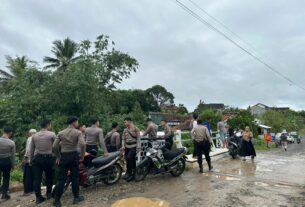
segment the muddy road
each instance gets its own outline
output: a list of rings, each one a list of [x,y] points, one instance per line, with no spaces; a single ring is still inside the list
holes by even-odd
[[[197,168],[190,169],[178,178],[174,178],[169,175],[148,176],[145,181],[137,183],[133,182],[128,184],[122,180],[120,183],[114,186],[106,186],[102,184],[81,191],[87,200],[81,206],[92,207],[99,207],[122,206],[129,207],[123,202],[118,202],[119,200],[134,197],[143,197],[154,200],[143,200],[141,207],[150,206],[158,206],[185,207],[190,207],[213,206],[219,207],[242,206],[256,206],[265,207],[270,206],[305,207],[305,144],[290,144],[287,153],[278,149],[262,152],[257,152],[258,156],[254,162],[248,159],[247,161],[233,160],[227,156],[213,163],[214,167],[214,171],[201,174],[197,173]],[[12,195],[12,200],[5,202],[0,202],[0,206],[14,207],[35,206],[34,200],[34,196],[26,197],[21,197],[18,193]],[[72,206],[71,192],[69,191],[63,196],[63,206]],[[52,206],[50,201],[40,206]],[[138,199],[127,201],[129,205],[133,202]]]

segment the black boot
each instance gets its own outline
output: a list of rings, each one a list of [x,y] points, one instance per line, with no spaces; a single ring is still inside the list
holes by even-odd
[[[78,197],[74,197],[73,204],[77,204],[83,201],[84,201],[84,197],[82,196],[76,196]]]
[[[203,173],[203,168],[202,164],[203,163],[199,164],[199,173]]]
[[[126,172],[124,176],[123,177],[124,180],[128,180],[127,179],[130,175],[130,173]]]
[[[126,178],[126,181],[129,182],[133,180],[135,176],[135,171],[133,170],[131,174],[129,175],[130,176]]]
[[[62,205],[59,199],[55,199],[53,203],[53,206],[56,207],[61,207]]]
[[[3,193],[1,199],[4,200],[8,200],[12,197],[7,193],[4,194]]]
[[[36,200],[36,205],[40,204],[46,201],[46,198],[45,198],[41,196],[39,197],[37,197]]]
[[[209,171],[212,171],[213,167],[211,164],[211,161],[206,162],[208,163]]]

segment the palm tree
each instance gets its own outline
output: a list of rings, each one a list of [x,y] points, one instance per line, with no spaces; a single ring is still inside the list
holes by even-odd
[[[68,38],[67,38],[62,41],[58,40],[57,40],[53,42],[52,53],[56,56],[54,57],[44,57],[43,61],[49,64],[44,67],[47,68],[57,68],[58,71],[65,71],[67,66],[73,62],[77,59],[76,55],[78,50],[78,45],[72,40]]]
[[[7,64],[6,68],[8,69],[8,72],[5,70],[0,69],[0,83],[3,83],[21,75],[26,69],[28,67],[28,63],[31,62],[26,56],[20,56],[22,57],[16,56],[16,58],[12,58],[11,56],[6,56],[6,60]]]

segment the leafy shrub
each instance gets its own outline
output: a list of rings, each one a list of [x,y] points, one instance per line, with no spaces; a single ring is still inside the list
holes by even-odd
[[[15,168],[11,173],[11,181],[14,181],[23,182],[23,173],[21,168],[19,167]]]

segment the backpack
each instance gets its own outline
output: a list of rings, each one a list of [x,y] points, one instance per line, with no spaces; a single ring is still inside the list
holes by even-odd
[[[107,134],[104,141],[106,146],[110,146],[111,140],[113,133],[113,131],[111,134]]]

